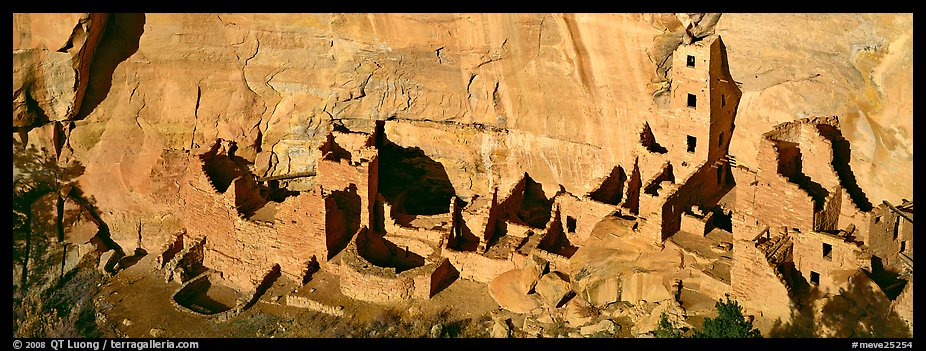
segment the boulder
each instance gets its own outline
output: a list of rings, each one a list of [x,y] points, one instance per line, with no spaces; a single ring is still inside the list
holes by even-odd
[[[591,325],[582,327],[579,330],[582,335],[588,336],[603,332],[607,334],[612,335],[620,330],[620,326],[609,319],[606,319],[601,321],[596,324]]]
[[[112,273],[116,264],[125,255],[115,250],[109,250],[100,255],[100,260],[98,266],[99,270],[104,273]]]
[[[563,300],[571,291],[570,284],[557,272],[553,272],[544,275],[538,282],[535,288],[536,292],[540,295],[543,302],[550,307],[558,307]]]
[[[507,338],[512,336],[513,330],[511,326],[511,319],[509,318],[505,319],[497,318],[494,322],[491,333],[491,337],[496,338]]]
[[[521,274],[521,269],[514,269],[501,274],[489,282],[489,294],[502,309],[517,313],[527,313],[539,307],[539,303],[519,287],[519,281]]]
[[[531,293],[538,281],[549,267],[549,262],[538,256],[534,255],[530,255],[521,270],[518,285],[519,288],[526,293]]]
[[[563,314],[563,318],[567,324],[573,327],[580,327],[589,324],[598,314],[594,307],[582,298],[577,297],[570,300],[565,305]]]

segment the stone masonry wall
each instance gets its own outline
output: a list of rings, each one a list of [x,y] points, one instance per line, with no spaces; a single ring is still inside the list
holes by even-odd
[[[507,259],[493,259],[476,252],[462,252],[446,248],[442,250],[442,255],[450,260],[450,263],[459,271],[460,277],[483,283],[488,283],[500,274],[515,268],[518,268],[511,256]]]
[[[781,318],[783,323],[787,323],[790,319],[790,298],[788,289],[783,279],[779,277],[774,267],[770,265],[763,252],[759,250],[751,240],[738,239],[734,241],[733,258],[731,265],[731,286],[733,294],[749,312],[773,319]],[[759,235],[755,232],[752,236]]]
[[[814,206],[812,197],[805,191],[777,172],[778,159],[776,155],[776,148],[770,140],[762,139],[757,159],[760,168],[757,174],[758,178],[753,213],[763,222],[771,227],[779,227],[784,226],[797,228],[802,232],[810,232],[813,227]]]
[[[847,270],[853,271],[859,267],[870,269],[870,260],[866,260],[860,247],[854,242],[848,242],[842,237],[816,232],[792,234],[794,241],[793,254],[795,266],[807,281],[811,282],[811,271],[819,274],[819,285],[822,290],[838,291],[839,287],[844,287],[849,282],[833,276],[836,271]],[[831,248],[829,258],[824,257],[824,244],[828,244]]]

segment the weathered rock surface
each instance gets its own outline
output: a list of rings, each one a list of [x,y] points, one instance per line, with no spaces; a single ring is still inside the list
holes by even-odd
[[[538,302],[528,294],[527,290],[524,290],[520,284],[523,273],[521,269],[515,269],[501,274],[489,283],[489,294],[502,308],[517,313],[527,313],[540,306]]]
[[[30,127],[42,122],[65,120],[76,116],[80,108],[89,81],[90,67],[97,47],[104,32],[109,16],[105,14],[14,14],[13,23],[13,127]]]
[[[639,272],[631,275],[624,280],[622,286],[621,300],[633,303],[640,301],[651,302],[655,302],[673,298],[662,281],[663,274],[655,272]]]
[[[396,117],[385,133],[394,143],[418,147],[444,166],[458,196],[486,195],[493,186],[507,187],[527,172],[550,196],[562,187],[575,194],[587,193],[618,164],[632,165],[631,150],[640,144],[640,126],[661,108],[659,91],[667,88],[668,55],[683,40],[686,26],[695,37],[714,32],[724,37],[731,73],[743,91],[730,148],[738,163],[753,167],[760,136],[776,123],[810,115],[838,115],[852,147],[852,169],[872,203],[912,196],[912,15],[710,14],[384,14],[148,14],[144,15],[14,14],[13,75],[13,126],[25,128],[48,120],[63,121],[62,157],[77,160],[85,166],[77,183],[97,207],[114,240],[128,253],[138,246],[161,247],[181,226],[174,214],[186,204],[179,198],[179,186],[189,174],[185,154],[221,138],[237,142],[238,155],[250,161],[257,175],[278,175],[313,170],[321,141],[335,123],[373,126],[366,121]],[[615,298],[607,280],[596,290],[595,279],[576,289],[594,289],[587,297],[596,305]],[[31,143],[46,143],[56,135],[37,128],[27,134]],[[627,299],[660,299],[664,292],[646,288]]]
[[[586,301],[582,298],[576,297],[568,301],[564,307],[563,318],[566,323],[573,327],[578,327],[586,325],[592,321],[598,314],[596,310]]]
[[[518,282],[518,287],[523,291],[527,293],[531,292],[534,288],[539,280],[548,268],[549,263],[542,258],[536,255],[530,255],[523,268],[521,269]]]
[[[538,282],[536,286],[536,293],[540,295],[545,305],[552,308],[555,307],[559,307],[560,302],[571,292],[570,284],[565,280],[556,272],[550,272],[552,273],[545,274]]]

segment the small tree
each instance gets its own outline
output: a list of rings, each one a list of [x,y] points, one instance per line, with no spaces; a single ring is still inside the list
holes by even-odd
[[[762,338],[761,334],[758,329],[754,329],[752,321],[745,318],[742,312],[742,307],[735,301],[730,299],[728,294],[725,301],[719,299],[715,305],[719,315],[715,318],[706,318],[704,322],[702,330],[695,333],[693,337],[700,338]]]
[[[682,332],[680,329],[673,327],[671,323],[667,320],[667,313],[663,312],[660,318],[657,329],[656,328],[653,332],[656,338],[682,338]]]

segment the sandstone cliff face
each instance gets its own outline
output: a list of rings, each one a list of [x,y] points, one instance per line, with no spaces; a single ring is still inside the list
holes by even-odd
[[[253,161],[256,175],[278,175],[315,169],[318,147],[336,119],[345,124],[394,117],[417,128],[387,131],[388,136],[403,146],[417,146],[444,165],[457,193],[485,195],[490,187],[512,184],[526,171],[551,195],[562,185],[572,193],[587,193],[618,164],[633,167],[630,152],[639,142],[643,123],[657,116],[666,99],[656,92],[665,89],[670,52],[682,41],[689,22],[695,37],[714,30],[727,45],[731,73],[744,92],[730,149],[740,163],[753,165],[759,137],[776,123],[813,114],[839,115],[853,148],[852,167],[872,201],[912,198],[912,15],[775,15],[735,14],[696,16],[664,14],[255,14],[37,15],[14,15],[14,127],[27,127],[44,121],[34,116],[37,106],[51,120],[66,122],[63,157],[77,159],[87,167],[78,184],[94,199],[115,240],[128,251],[137,244],[137,225],[153,228],[142,237],[142,245],[156,248],[179,223],[172,213],[184,205],[178,194],[186,169],[184,153],[211,144],[217,137],[238,142],[238,155]]]

